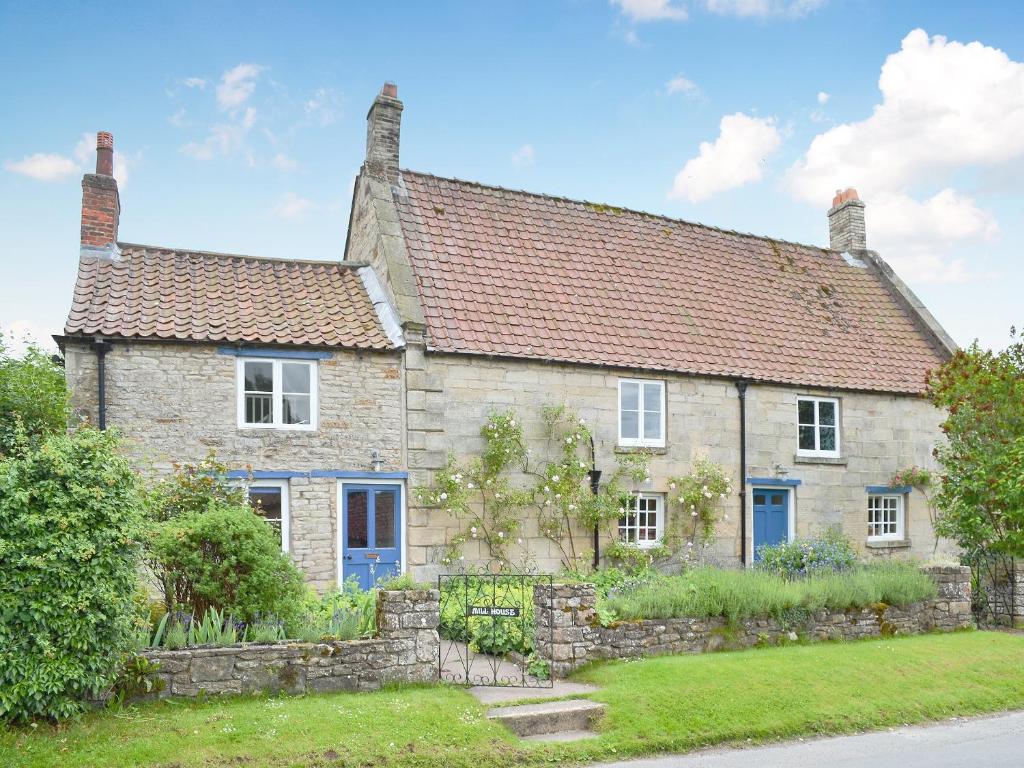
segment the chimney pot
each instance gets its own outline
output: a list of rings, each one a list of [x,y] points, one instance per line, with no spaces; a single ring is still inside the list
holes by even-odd
[[[837,190],[832,202],[832,207],[828,212],[830,249],[840,251],[866,250],[865,205],[859,198],[857,191],[853,187],[842,190]]]
[[[393,82],[388,81],[384,83],[381,91],[381,95],[396,99],[398,98],[398,94],[397,85]]]
[[[96,149],[97,153],[96,162],[96,174],[106,176],[113,176],[113,137],[111,133],[103,131],[97,132],[97,140]]]

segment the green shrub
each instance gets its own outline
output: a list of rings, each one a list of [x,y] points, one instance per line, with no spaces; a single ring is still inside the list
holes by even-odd
[[[155,526],[148,548],[149,558],[154,562],[173,597],[174,605],[197,617],[203,617],[211,607],[241,622],[257,620],[260,615],[271,614],[285,620],[293,617],[305,591],[302,577],[288,555],[282,552],[275,530],[247,506],[240,506],[212,497],[203,509],[186,511]]]
[[[136,629],[134,621],[141,505],[134,472],[118,453],[116,435],[82,428],[72,435],[51,436],[38,450],[30,450],[22,457],[0,463],[0,713],[0,719],[24,721],[38,717],[63,718],[82,710],[83,700],[103,693],[113,682],[121,655],[131,647]]]
[[[767,572],[698,568],[678,576],[663,576],[627,590],[613,590],[603,602],[602,608],[623,620],[660,619],[679,617],[722,617],[734,621],[759,616],[781,617],[824,608],[836,611],[866,607],[880,603],[903,606],[935,596],[935,586],[931,579],[913,565],[902,563],[886,563],[866,566],[840,573],[823,573],[800,579],[788,579]]]
[[[470,576],[465,579],[452,579],[443,583],[441,591],[441,621],[439,632],[446,639],[467,643],[474,652],[503,656],[511,651],[528,655],[534,648],[533,584],[527,580],[521,584],[518,578],[507,580],[485,576]],[[518,607],[521,616],[512,618],[466,617],[467,607],[475,605],[481,606]]]
[[[836,528],[829,528],[823,535],[813,538],[799,539],[774,545],[764,545],[758,548],[759,561],[756,566],[762,570],[788,577],[803,576],[819,573],[845,571],[857,564],[857,555],[851,542]]]
[[[22,358],[12,358],[5,347],[2,333],[0,333],[0,457],[14,455],[36,447],[49,436],[63,432],[68,424],[68,395],[63,368],[36,346],[30,345]]]
[[[376,635],[376,614],[377,590],[362,591],[356,578],[352,577],[344,583],[341,590],[333,590],[320,597],[310,590],[299,614],[284,625],[287,638],[309,642],[318,642],[322,640],[348,640],[364,637],[370,637]]]

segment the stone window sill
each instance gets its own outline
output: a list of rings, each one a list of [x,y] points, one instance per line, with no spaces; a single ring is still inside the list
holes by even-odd
[[[822,465],[847,466],[847,458],[843,457],[829,457],[807,456],[796,454],[793,460],[795,464],[811,464]]]
[[[866,541],[865,546],[869,549],[887,550],[896,549],[902,549],[909,548],[911,544],[910,540],[905,539],[903,540],[870,540]]]
[[[665,447],[653,447],[631,446],[623,446],[619,445],[614,448],[614,453],[619,454],[637,454],[660,455],[666,455],[669,450]]]

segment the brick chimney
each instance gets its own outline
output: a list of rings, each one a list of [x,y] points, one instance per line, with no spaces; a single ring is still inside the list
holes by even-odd
[[[866,249],[865,205],[859,198],[857,191],[851,187],[844,190],[837,190],[832,203],[832,207],[828,212],[830,248],[837,251],[853,251]]]
[[[83,252],[95,253],[104,251],[111,255],[118,253],[117,243],[120,210],[119,195],[116,181],[113,176],[113,135],[102,131],[97,133],[96,170],[94,174],[84,174],[82,182],[83,192],[81,218],[81,245]]]
[[[397,95],[397,84],[385,81],[380,93],[374,101],[367,115],[367,139],[364,169],[369,175],[394,183],[398,181],[399,159],[400,125],[403,106]]]

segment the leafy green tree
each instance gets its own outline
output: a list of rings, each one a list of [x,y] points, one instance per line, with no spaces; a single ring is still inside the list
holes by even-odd
[[[37,445],[49,435],[64,431],[67,427],[69,403],[63,368],[36,346],[30,345],[22,358],[14,357],[5,345],[3,335],[0,333],[0,457],[14,455]]]
[[[52,435],[39,447],[0,462],[0,720],[26,721],[36,718],[65,718],[83,709],[83,700],[100,695],[112,684],[120,657],[133,641],[141,506],[135,473],[117,451],[117,434],[84,428],[72,434]]]
[[[935,450],[944,471],[935,501],[939,510],[938,533],[956,542],[968,556],[989,553],[1024,558],[1024,344],[1011,329],[1014,341],[1002,352],[985,351],[976,343],[966,350],[961,350],[930,376],[929,395],[933,403],[948,412],[942,427],[948,442]]]

